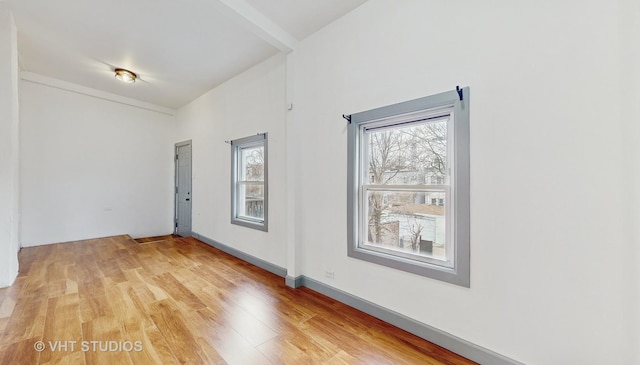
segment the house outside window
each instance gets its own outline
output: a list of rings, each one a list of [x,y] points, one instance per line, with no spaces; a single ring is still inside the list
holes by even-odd
[[[231,223],[265,231],[268,230],[268,163],[267,133],[231,141],[232,154],[231,189],[232,196],[231,203]]]
[[[349,156],[348,165],[348,256],[468,287],[469,285],[469,88],[464,88],[464,100],[454,91],[392,105],[352,115],[348,135]]]

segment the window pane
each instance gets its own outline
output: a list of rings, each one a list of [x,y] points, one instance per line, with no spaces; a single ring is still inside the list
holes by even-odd
[[[244,181],[264,181],[264,146],[257,146],[240,149],[240,153],[239,180]]]
[[[264,185],[261,183],[239,183],[238,190],[237,213],[238,217],[246,217],[255,218],[260,220],[264,219]]]
[[[432,184],[445,184],[447,154],[447,120],[440,119],[436,121],[420,122],[389,128],[373,130],[365,133],[367,146],[368,180],[363,182],[370,184],[405,185]]]
[[[367,207],[365,243],[374,246],[403,253],[418,257],[427,257],[446,260],[446,221],[445,216],[446,192],[441,190],[417,191],[408,192],[404,191],[369,191],[367,193]]]

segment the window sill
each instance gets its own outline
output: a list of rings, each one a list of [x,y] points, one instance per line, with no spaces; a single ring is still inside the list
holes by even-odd
[[[266,232],[268,232],[268,227],[266,222],[261,221],[257,221],[237,218],[231,220],[231,224],[239,225],[242,226]]]

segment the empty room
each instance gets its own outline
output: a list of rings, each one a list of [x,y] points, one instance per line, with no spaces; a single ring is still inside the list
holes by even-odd
[[[0,364],[470,364],[511,365],[640,364],[640,3],[636,0],[497,1],[439,0],[284,0],[88,1],[0,0]]]

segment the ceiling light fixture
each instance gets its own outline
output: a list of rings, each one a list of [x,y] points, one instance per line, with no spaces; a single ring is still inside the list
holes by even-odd
[[[114,69],[115,74],[115,78],[126,83],[135,83],[137,76],[135,73],[125,69],[119,68]]]

